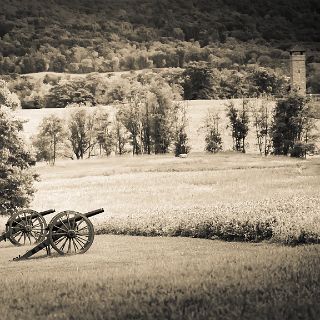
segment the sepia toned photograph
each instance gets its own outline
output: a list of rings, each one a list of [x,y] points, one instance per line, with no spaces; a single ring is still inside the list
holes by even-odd
[[[313,0],[0,0],[0,320],[320,320],[320,1]]]

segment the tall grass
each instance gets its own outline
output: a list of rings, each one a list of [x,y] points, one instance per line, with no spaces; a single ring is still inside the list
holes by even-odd
[[[55,168],[44,166],[37,168],[42,178],[38,185],[38,191],[32,206],[38,210],[54,208],[58,211],[68,209],[84,212],[103,206],[106,212],[96,217],[94,223],[99,224],[98,233],[105,233],[156,236],[183,236],[216,239],[244,241],[259,241],[266,240],[288,244],[309,243],[318,243],[320,238],[319,198],[320,190],[320,159],[314,159],[305,161],[278,157],[262,158],[258,156],[225,153],[218,155],[193,154],[188,159],[179,159],[168,156],[133,157],[61,162]]]

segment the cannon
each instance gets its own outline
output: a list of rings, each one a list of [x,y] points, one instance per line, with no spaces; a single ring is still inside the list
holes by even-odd
[[[15,213],[9,218],[6,224],[6,230],[0,237],[0,241],[4,241],[8,240],[16,246],[19,246],[29,244],[33,244],[41,242],[45,237],[47,226],[44,216],[55,212],[55,210],[53,209],[41,212],[34,211],[34,210],[27,209]]]
[[[89,218],[100,213],[105,212],[103,208],[99,209],[82,214],[78,212],[68,210],[60,213],[53,217],[47,228],[47,233],[45,239],[31,250],[27,251],[24,255],[16,257],[14,260],[23,260],[32,256],[41,250],[46,248],[47,255],[51,255],[51,247],[61,255],[85,253],[92,245],[94,238],[94,228],[92,223]]]

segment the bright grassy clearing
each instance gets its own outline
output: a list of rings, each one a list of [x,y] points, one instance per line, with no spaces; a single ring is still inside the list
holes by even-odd
[[[185,238],[155,238],[120,236],[97,236],[92,247],[86,254],[74,256],[32,259],[28,261],[14,262],[8,260],[24,252],[28,248],[15,248],[8,245],[1,245],[0,266],[0,310],[1,318],[6,320],[21,319],[29,320],[46,319],[181,319],[316,319],[320,311],[320,271],[318,267],[320,260],[320,249],[318,245],[291,247],[263,244],[232,243]]]
[[[36,172],[40,174],[40,181],[36,184],[38,191],[32,204],[35,209],[44,209],[51,207],[61,210],[66,208],[83,211],[90,210],[96,207],[103,207],[107,210],[105,215],[100,215],[99,219],[114,216],[135,216],[142,213],[149,214],[163,210],[182,209],[202,206],[206,207],[223,203],[241,203],[252,200],[263,200],[280,196],[287,197],[308,195],[313,196],[318,195],[319,191],[320,159],[309,160],[305,161],[281,157],[264,157],[234,153],[223,153],[215,155],[192,154],[186,159],[175,158],[171,155],[165,156],[118,157],[73,161],[59,161],[54,168],[43,164],[36,167]]]

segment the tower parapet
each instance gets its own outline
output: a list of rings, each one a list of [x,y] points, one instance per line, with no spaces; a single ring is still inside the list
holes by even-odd
[[[306,95],[306,64],[305,49],[299,46],[294,46],[290,51],[290,73],[291,85],[291,89],[292,93],[294,91],[304,96]]]

